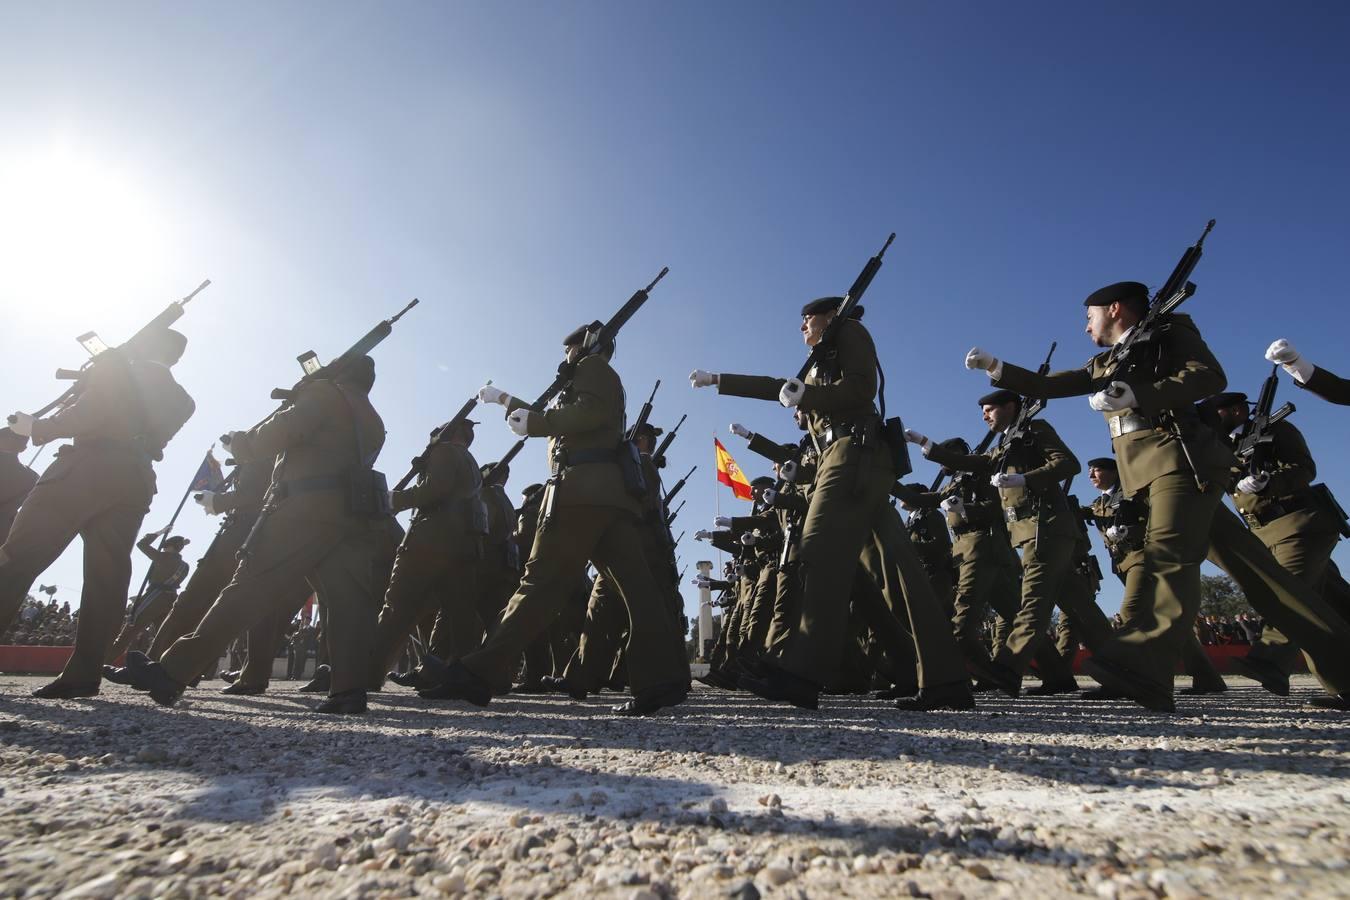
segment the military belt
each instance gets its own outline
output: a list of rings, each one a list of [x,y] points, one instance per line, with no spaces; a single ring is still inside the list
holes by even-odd
[[[967,522],[951,528],[952,533],[957,536],[962,536],[967,534],[986,531],[988,526]]]
[[[1294,512],[1310,509],[1318,505],[1315,499],[1309,495],[1291,496],[1264,504],[1258,509],[1247,513],[1243,513],[1243,517],[1251,527],[1255,528],[1263,526]]]
[[[595,448],[593,449],[561,449],[555,455],[555,467],[559,470],[585,464],[610,463],[616,464],[619,462],[618,451],[614,449]]]
[[[821,453],[833,444],[847,437],[871,436],[874,432],[877,424],[876,420],[866,420],[862,422],[846,423],[831,423],[818,438]]]
[[[328,490],[341,490],[347,487],[348,481],[345,476],[337,475],[323,475],[289,480],[278,483],[273,489],[271,497],[275,500],[283,500],[290,496]]]
[[[1108,420],[1110,433],[1113,438],[1138,431],[1161,427],[1159,423],[1153,418],[1132,413],[1127,413],[1120,416],[1113,417]]]

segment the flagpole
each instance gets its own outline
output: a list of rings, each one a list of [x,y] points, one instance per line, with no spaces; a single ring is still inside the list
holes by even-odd
[[[721,482],[715,479],[713,484],[715,495],[715,515],[720,517],[720,490],[718,489]],[[717,575],[719,579],[722,577],[723,567],[722,551],[720,547],[716,547],[718,556]],[[714,432],[715,450],[716,455],[717,432]]]
[[[162,550],[165,543],[178,516],[185,505],[186,501],[191,493],[195,482],[195,472],[194,479],[190,481],[169,522],[161,532],[157,549]],[[147,586],[151,567],[147,567],[141,586],[136,596],[136,601],[139,602]],[[203,460],[203,465],[211,455],[214,449],[214,441]]]

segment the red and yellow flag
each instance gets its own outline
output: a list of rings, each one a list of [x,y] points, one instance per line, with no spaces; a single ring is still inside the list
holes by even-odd
[[[719,440],[714,439],[718,481],[730,487],[735,497],[745,500],[752,500],[752,493],[750,483],[739,466]]]

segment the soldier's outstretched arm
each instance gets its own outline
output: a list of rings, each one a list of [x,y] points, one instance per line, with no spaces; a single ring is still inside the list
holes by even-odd
[[[1078,460],[1064,443],[1052,426],[1042,420],[1034,420],[1031,424],[1031,428],[1036,437],[1037,444],[1045,459],[1045,463],[1041,466],[1022,473],[1029,488],[1035,491],[1043,491],[1080,473],[1082,468]]]
[[[991,460],[988,456],[976,454],[964,454],[952,451],[943,447],[939,443],[933,442],[923,448],[923,454],[929,460],[952,470],[970,472],[977,474],[989,474],[993,472],[994,468]]]
[[[1048,399],[1087,395],[1100,389],[1094,383],[1090,368],[1086,367],[1050,373],[1043,375],[1010,363],[1002,362],[997,370],[991,373],[991,382],[993,386],[1012,390],[1027,397],[1042,399]]]
[[[1350,379],[1342,378],[1304,358],[1294,346],[1285,339],[1278,339],[1270,345],[1265,354],[1267,360],[1281,365],[1297,385],[1333,403],[1340,405],[1350,405]]]

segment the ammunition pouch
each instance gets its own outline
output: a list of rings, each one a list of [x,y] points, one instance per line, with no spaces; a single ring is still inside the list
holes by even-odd
[[[352,515],[364,518],[379,518],[392,515],[387,479],[384,473],[371,469],[352,469],[346,474],[347,510]],[[486,521],[486,512],[484,511],[484,521]]]
[[[1336,519],[1340,534],[1350,540],[1350,521],[1347,516],[1346,510],[1340,505],[1327,485],[1323,484],[1315,484],[1310,487],[1310,491]]]
[[[890,451],[896,478],[900,479],[912,473],[912,465],[909,450],[909,444],[904,435],[904,428],[902,420],[896,417],[886,419],[881,428],[881,438]]]

